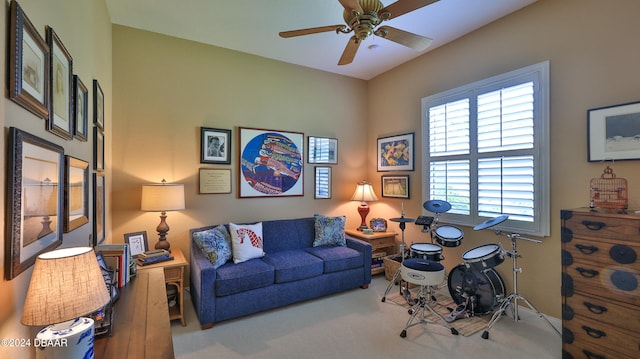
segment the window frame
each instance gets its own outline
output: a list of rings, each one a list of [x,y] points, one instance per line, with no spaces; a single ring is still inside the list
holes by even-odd
[[[469,99],[469,116],[470,128],[469,137],[470,151],[468,155],[437,156],[433,158],[433,162],[449,159],[468,159],[470,163],[470,215],[447,213],[440,214],[440,219],[444,222],[466,226],[474,226],[491,218],[478,215],[478,189],[477,162],[480,158],[495,157],[497,153],[479,153],[477,146],[477,97],[482,94],[528,82],[533,81],[534,93],[533,111],[534,115],[534,147],[532,151],[534,158],[534,222],[507,220],[499,225],[502,230],[542,237],[550,235],[550,155],[549,144],[550,140],[549,129],[549,60],[468,84],[440,93],[422,98],[422,153],[423,157],[422,170],[422,198],[426,203],[430,198],[430,165],[431,159],[429,155],[429,108],[464,99]],[[521,151],[515,150],[512,155],[516,156]]]

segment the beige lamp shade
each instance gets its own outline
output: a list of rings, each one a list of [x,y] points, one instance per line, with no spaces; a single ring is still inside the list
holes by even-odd
[[[22,324],[30,326],[41,326],[59,323],[74,319],[91,313],[103,307],[109,302],[110,298],[105,281],[94,251],[91,247],[71,247],[44,253],[37,257],[29,286],[21,319]]]
[[[378,201],[378,199],[370,183],[364,181],[359,183],[358,183],[357,187],[351,199],[353,201],[367,202]]]
[[[146,211],[154,211],[158,212],[182,210],[185,209],[184,184],[166,184],[163,179],[163,183],[159,184],[146,184],[142,186],[141,210]]]

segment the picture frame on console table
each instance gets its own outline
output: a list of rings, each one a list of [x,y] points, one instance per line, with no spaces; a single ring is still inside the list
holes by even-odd
[[[414,154],[415,150],[414,141],[414,133],[409,133],[393,136],[377,138],[377,172],[390,171],[414,171]]]
[[[588,162],[597,162],[619,160],[635,160],[640,159],[640,102],[633,102],[588,110]]]
[[[62,244],[63,218],[64,149],[60,146],[11,126],[9,130],[9,145],[7,161],[7,200],[5,246],[5,278],[11,280],[34,264],[37,256],[42,253],[52,250]]]
[[[304,133],[296,132],[241,127],[239,133],[240,158],[238,175],[239,185],[239,198],[271,197],[304,196]]]
[[[139,231],[141,232],[126,233],[124,235],[126,243],[129,244],[130,252],[131,256],[135,258],[139,255],[149,250],[148,242],[147,237],[147,231]]]

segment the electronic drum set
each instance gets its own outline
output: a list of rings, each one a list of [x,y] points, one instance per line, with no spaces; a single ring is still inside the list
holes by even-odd
[[[505,235],[511,242],[512,250],[505,251],[500,243],[482,245],[466,251],[462,256],[463,262],[452,269],[448,276],[447,285],[451,297],[456,304],[456,308],[449,308],[450,314],[443,317],[436,313],[427,305],[422,304],[422,308],[426,307],[446,322],[445,325],[452,329],[453,335],[458,333],[447,324],[457,319],[479,315],[493,314],[482,334],[482,338],[488,339],[490,329],[506,312],[509,307],[515,322],[519,321],[518,300],[522,300],[539,317],[544,319],[557,333],[561,334],[544,315],[540,312],[524,297],[517,293],[517,274],[523,271],[517,265],[517,258],[522,257],[517,250],[517,240],[524,240],[541,244],[540,240],[522,237],[517,233],[506,233],[500,230],[494,229],[495,235]],[[416,219],[404,217],[404,207],[400,218],[390,218],[390,221],[399,223],[402,235],[400,249],[402,263],[389,284],[381,300],[385,303],[386,297],[396,283],[400,283],[400,293],[413,308],[408,311],[412,315],[400,337],[406,336],[406,329],[414,324],[410,324],[415,316],[414,310],[419,307],[424,298],[412,298],[409,285],[404,278],[409,270],[402,265],[406,259],[421,258],[426,263],[443,261],[444,257],[442,253],[443,248],[460,246],[464,235],[460,228],[449,225],[439,225],[439,215],[451,210],[451,204],[441,200],[428,200],[422,206],[428,211],[434,213],[434,216],[420,216]],[[412,243],[406,252],[404,233],[407,223],[413,223],[424,226],[422,232],[430,234],[431,243]],[[513,269],[513,292],[505,296],[505,288],[503,280],[494,268],[502,264],[507,257],[512,258]],[[509,218],[506,214],[487,220],[475,226],[473,230],[485,230],[502,223]],[[433,294],[431,286],[427,286],[431,304],[437,300]],[[416,276],[415,272],[409,274]]]

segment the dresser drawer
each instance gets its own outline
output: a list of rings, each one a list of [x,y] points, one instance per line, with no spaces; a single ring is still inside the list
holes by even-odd
[[[394,236],[389,236],[391,237],[378,238],[369,240],[369,241],[373,248],[378,248],[390,246],[395,245],[395,240]]]
[[[617,266],[612,266],[604,268],[592,263],[575,262],[569,266],[565,266],[565,275],[563,279],[563,284],[565,295],[569,297],[576,291],[581,291],[599,297],[605,297],[614,301],[620,301],[635,305],[640,305],[640,272],[623,267]]]
[[[566,265],[570,265],[573,261],[590,262],[596,262],[603,266],[623,266],[635,270],[640,271],[640,242],[628,242],[610,239],[605,241],[596,239],[577,237],[574,236],[571,241],[563,243],[563,261]]]
[[[571,344],[563,343],[562,348],[562,359],[638,359],[633,356],[629,356],[616,352],[611,351],[610,349],[582,342],[574,342]]]
[[[166,282],[170,282],[181,281],[183,276],[183,267],[169,267],[171,268],[166,268],[164,269],[165,279]]]
[[[605,297],[601,297],[586,295],[580,292],[576,292],[571,296],[564,297],[563,318],[567,320],[571,320],[578,316],[589,318],[597,321],[640,333],[640,308],[611,301]]]
[[[610,325],[578,316],[576,316],[573,320],[563,321],[563,343],[570,345],[577,342],[579,346],[587,346],[593,348],[599,348],[613,359],[622,357],[613,353],[619,353],[625,356],[636,358],[640,357],[640,337],[635,333]],[[583,358],[587,357],[585,354],[576,358]]]
[[[598,212],[586,212],[562,210],[563,226],[563,242],[566,236],[581,236],[614,239],[620,239],[632,242],[640,242],[640,217],[636,216],[610,213],[602,214]]]

